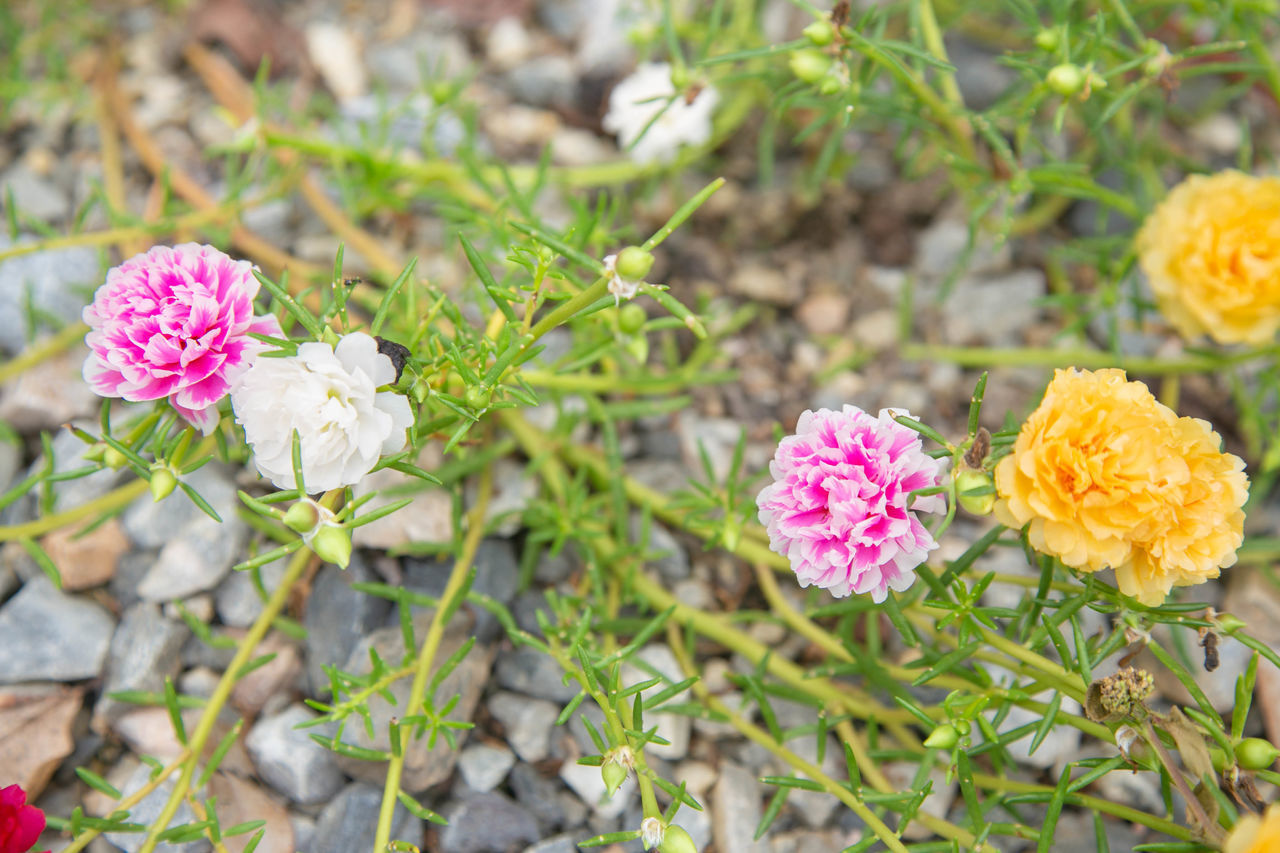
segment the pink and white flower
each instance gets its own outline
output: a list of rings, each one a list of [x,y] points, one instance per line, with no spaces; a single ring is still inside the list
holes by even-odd
[[[232,407],[252,449],[256,468],[280,489],[295,489],[292,453],[294,430],[299,433],[303,483],[311,494],[357,483],[376,465],[382,455],[397,453],[407,445],[407,430],[413,423],[412,409],[403,395],[377,388],[396,382],[396,370],[388,356],[379,352],[375,339],[359,331],[342,337],[335,348],[319,341],[300,344],[294,357],[259,358],[232,390]]]
[[[98,395],[144,402],[167,397],[176,411],[208,435],[219,420],[216,406],[265,345],[248,334],[284,336],[274,315],[254,316],[253,300],[260,288],[249,262],[235,260],[211,246],[188,243],[172,247],[158,246],[131,258],[108,272],[106,283],[97,289],[93,303],[83,310],[83,320],[90,328],[85,340],[91,351],[83,367],[83,376]]]
[[[938,545],[915,513],[945,510],[942,494],[909,499],[910,492],[938,485],[942,475],[942,463],[923,453],[920,434],[896,422],[887,408],[876,417],[848,404],[840,411],[805,411],[799,418],[795,435],[782,439],[769,468],[774,481],[757,496],[760,522],[766,526],[773,551],[788,557],[801,585],[828,588],[836,597],[870,593],[875,602],[885,601],[888,590],[903,591],[914,582],[914,570]]]

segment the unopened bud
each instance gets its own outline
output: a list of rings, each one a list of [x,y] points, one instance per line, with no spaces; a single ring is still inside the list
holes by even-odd
[[[1221,614],[1217,616],[1217,625],[1220,631],[1225,634],[1231,634],[1246,626],[1246,623],[1238,617],[1232,614]]]
[[[1068,97],[1078,94],[1084,87],[1086,80],[1086,75],[1079,67],[1071,63],[1063,63],[1052,68],[1046,76],[1046,83],[1051,90],[1062,97]]]
[[[118,470],[124,467],[128,461],[126,456],[114,447],[108,445],[104,451],[102,461],[108,467],[114,470]]]
[[[956,476],[957,499],[961,507],[971,514],[982,516],[991,513],[995,503],[996,496],[992,478],[988,473],[973,469],[965,469]]]
[[[634,334],[640,331],[647,319],[647,314],[641,306],[634,303],[630,303],[622,307],[619,313],[618,322],[620,331],[626,334]]]
[[[627,778],[628,770],[616,762],[608,761],[601,766],[601,775],[606,787],[607,794],[610,798],[614,794]]]
[[[178,484],[178,480],[174,473],[167,465],[158,462],[150,468],[149,488],[155,502],[159,502],[173,493]]]
[[[1044,52],[1051,53],[1057,49],[1061,41],[1061,32],[1056,28],[1043,29],[1036,33],[1034,40],[1037,47]]]
[[[1256,737],[1243,739],[1234,748],[1234,753],[1237,761],[1242,768],[1249,770],[1260,770],[1269,768],[1280,755],[1280,751],[1268,740]]]
[[[628,246],[618,252],[615,269],[622,278],[635,281],[642,281],[651,270],[655,260],[653,254],[635,246]]]
[[[832,65],[833,58],[816,49],[808,48],[795,51],[790,55],[789,66],[796,77],[807,83],[816,84],[825,77]]]
[[[948,724],[939,725],[923,742],[924,746],[931,749],[951,749],[959,742],[959,733],[954,725]]]
[[[837,94],[846,86],[840,77],[833,74],[826,74],[819,82],[817,87],[820,94],[829,96]]]
[[[288,509],[283,518],[284,524],[292,530],[301,534],[310,534],[320,522],[320,514],[318,506],[311,499],[304,499],[296,502]]]
[[[804,28],[803,35],[815,46],[822,47],[831,44],[834,38],[834,31],[830,21],[814,21]]]
[[[487,407],[491,400],[491,393],[490,389],[481,385],[476,385],[467,389],[464,400],[468,406],[474,409],[483,409]]]
[[[82,455],[84,459],[93,462],[99,462],[104,461],[104,456],[108,446],[103,442],[99,441],[89,446]]]
[[[344,569],[348,566],[352,550],[350,534],[340,526],[327,524],[321,527],[312,538],[309,544],[313,552],[324,560],[335,564]]]
[[[678,825],[674,824],[667,826],[661,842],[658,847],[659,853],[698,853],[697,848],[688,832]]]

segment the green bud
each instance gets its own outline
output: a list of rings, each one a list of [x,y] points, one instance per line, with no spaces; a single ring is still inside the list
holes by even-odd
[[[959,733],[955,726],[948,724],[941,724],[923,742],[924,746],[931,749],[952,749],[959,741]]]
[[[294,503],[285,514],[283,518],[284,524],[292,530],[301,534],[307,534],[314,530],[320,522],[320,514],[314,502],[305,498]]]
[[[489,388],[481,385],[476,385],[467,389],[464,400],[468,406],[474,409],[483,409],[487,407],[491,400],[491,392]]]
[[[1235,615],[1227,613],[1228,614],[1219,614],[1216,619],[1218,627],[1224,634],[1231,634],[1246,626],[1245,622]]]
[[[424,379],[420,379],[410,388],[410,394],[419,404],[423,404],[428,398],[431,390],[428,382]]]
[[[647,319],[647,314],[642,307],[634,303],[629,303],[620,309],[618,321],[620,331],[626,334],[634,334],[640,331]]]
[[[649,273],[654,263],[654,258],[652,254],[636,246],[628,246],[619,251],[616,259],[615,270],[620,277],[632,281],[642,281]]]
[[[82,455],[84,459],[93,462],[100,462],[104,460],[104,456],[108,446],[103,442],[96,442],[88,447]]]
[[[1078,94],[1084,87],[1086,80],[1086,75],[1079,67],[1071,63],[1064,63],[1051,68],[1046,77],[1046,83],[1051,90],[1064,98]]]
[[[118,470],[124,467],[128,462],[127,457],[118,450],[108,445],[104,451],[102,461],[108,467],[114,470]]]
[[[158,502],[171,495],[179,483],[174,473],[167,465],[157,462],[150,470],[149,486],[154,502]]]
[[[815,46],[822,47],[830,44],[834,39],[834,32],[832,26],[829,21],[814,21],[804,28],[803,35]]]
[[[666,827],[662,842],[658,846],[659,853],[698,853],[697,848],[688,832],[678,825],[673,824]]]
[[[1235,758],[1242,768],[1249,770],[1260,770],[1270,768],[1280,754],[1280,750],[1275,747],[1270,741],[1260,738],[1246,738],[1234,746]]]
[[[672,65],[671,80],[673,86],[677,92],[682,92],[691,84],[691,77],[688,68],[681,63],[676,63]]]
[[[1061,31],[1056,28],[1048,28],[1038,31],[1034,37],[1035,45],[1041,50],[1048,53],[1055,51],[1058,47],[1061,41]]]
[[[605,783],[608,796],[612,797],[614,794],[627,778],[628,772],[626,768],[615,762],[611,761],[606,761],[601,768],[602,779]]]
[[[956,476],[956,484],[958,500],[961,507],[971,514],[981,516],[989,514],[994,507],[996,496],[991,476],[985,472],[973,469],[964,469]]]
[[[831,57],[819,50],[810,48],[795,51],[790,55],[789,66],[796,77],[807,83],[816,84],[826,76],[832,65],[833,61]]]
[[[344,569],[348,566],[352,550],[352,545],[349,533],[339,525],[325,524],[317,531],[310,543],[311,550],[324,560],[335,564]]]
[[[325,343],[332,347],[336,347],[341,337],[330,327],[325,327],[322,332],[321,340]]]
[[[817,87],[820,94],[829,96],[837,94],[845,87],[840,78],[832,74],[826,74],[819,82]]]

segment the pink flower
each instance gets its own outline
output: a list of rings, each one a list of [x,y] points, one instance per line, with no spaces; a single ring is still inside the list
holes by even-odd
[[[98,395],[142,402],[167,397],[171,405],[188,421],[209,435],[218,422],[217,404],[265,345],[249,336],[249,332],[282,337],[279,323],[272,315],[254,316],[253,300],[260,288],[248,261],[236,261],[213,247],[188,243],[173,247],[157,246],[122,263],[108,272],[106,283],[97,290],[92,304],[83,310],[83,319],[91,328],[85,339],[91,350],[83,369],[84,378]]]
[[[26,804],[26,794],[21,786],[14,784],[0,790],[0,853],[26,853],[33,846],[45,827],[47,821],[41,809]]]
[[[909,492],[938,485],[942,472],[941,464],[922,452],[920,434],[895,422],[887,408],[876,417],[848,404],[840,413],[825,409],[804,412],[799,418],[796,434],[782,440],[769,469],[774,480],[758,495],[759,519],[767,528],[772,550],[788,557],[801,585],[825,587],[838,597],[869,592],[876,603],[885,600],[888,589],[903,591],[914,582],[914,570],[937,545],[914,511],[939,512],[946,507],[942,495],[920,497],[909,503]]]

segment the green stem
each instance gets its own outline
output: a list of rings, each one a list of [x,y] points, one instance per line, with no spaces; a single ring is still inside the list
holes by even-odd
[[[39,363],[68,349],[83,337],[89,328],[82,323],[73,323],[54,334],[37,341],[19,355],[0,365],[0,384],[7,381]]]
[[[533,326],[529,333],[529,339],[521,346],[525,350],[549,331],[563,324],[584,308],[595,302],[607,293],[608,281],[607,277],[600,277],[592,284],[551,311]]]
[[[111,814],[126,812],[144,799],[163,784],[168,777],[185,764],[191,754],[190,749],[183,749],[171,763],[162,769],[140,788],[119,801]],[[60,853],[78,853],[106,830],[88,828],[63,849]]]
[[[485,531],[484,521],[492,490],[491,468],[485,468],[481,475],[479,495],[469,514],[469,528],[444,590],[435,609],[425,638],[418,654],[416,669],[404,713],[413,715],[422,704],[432,667],[446,627],[444,615],[452,611],[465,586],[479,545]],[[393,749],[388,765],[373,847],[374,853],[386,853],[388,847],[395,808],[398,800],[405,756],[405,749]]]
[[[38,518],[22,524],[0,527],[0,542],[17,540],[24,538],[34,538],[61,527],[70,525],[87,517],[97,517],[117,511],[130,503],[148,489],[148,480],[139,479],[117,488],[93,500],[60,512]]]
[[[293,556],[279,585],[273,592],[261,612],[239,644],[236,652],[206,704],[200,719],[188,742],[189,758],[184,762],[181,773],[166,803],[150,827],[139,853],[152,853],[159,842],[159,836],[167,827],[190,790],[191,782],[204,749],[213,731],[220,712],[228,700],[241,672],[252,657],[286,603],[293,586],[302,575],[313,555],[309,550],[302,549]],[[320,503],[331,510],[341,494],[341,490],[332,490],[323,496]]]
[[[918,0],[916,5],[922,38],[926,47],[933,56],[942,62],[950,64],[942,34],[932,4],[929,0]],[[965,109],[962,95],[953,71],[940,71],[940,82],[943,95],[959,112]]]
[[[1087,369],[1118,367],[1130,372],[1160,375],[1186,373],[1202,373],[1215,371],[1229,365],[1243,362],[1271,354],[1268,349],[1217,358],[1195,356],[1179,359],[1119,355],[1091,349],[989,348],[975,347],[954,347],[912,343],[903,346],[899,353],[902,358],[913,361],[944,361],[967,367],[1015,366],[1072,367]]]

